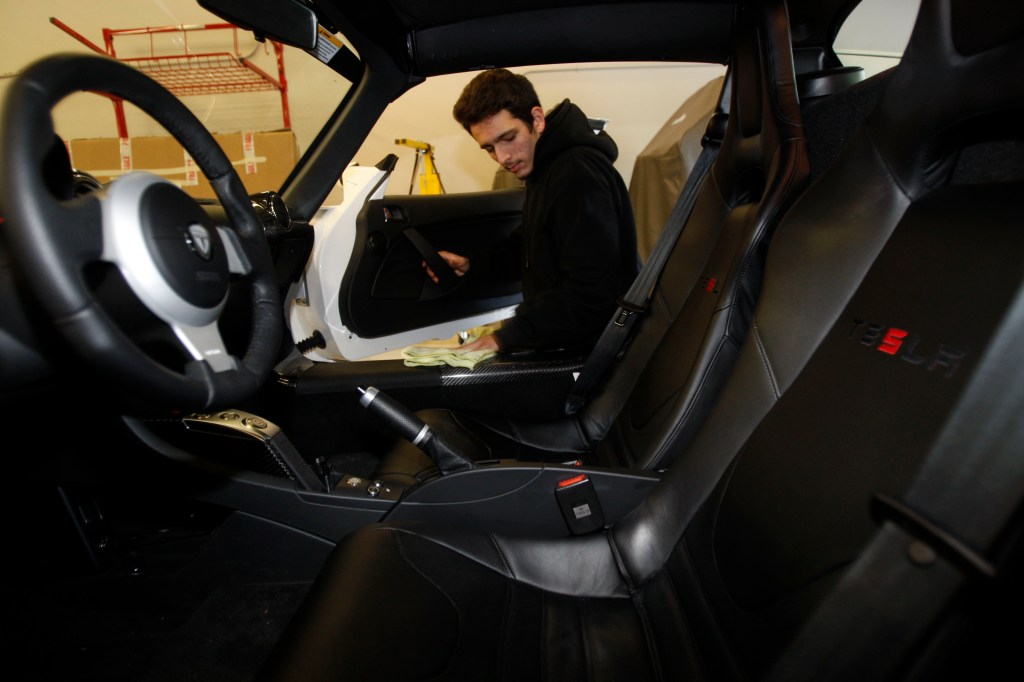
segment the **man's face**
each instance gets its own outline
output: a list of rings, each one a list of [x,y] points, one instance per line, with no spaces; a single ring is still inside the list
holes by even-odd
[[[531,113],[533,117],[533,127],[532,132],[525,122],[513,116],[508,110],[504,110],[476,124],[470,126],[469,131],[474,140],[498,163],[520,179],[528,178],[533,169],[536,144],[545,126],[544,114],[540,107],[534,107]]]

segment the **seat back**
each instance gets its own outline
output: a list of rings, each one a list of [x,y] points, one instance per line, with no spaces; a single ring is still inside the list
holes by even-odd
[[[649,310],[638,324],[629,346],[609,371],[605,382],[576,417],[595,463],[656,469],[669,465],[672,455],[685,445],[708,410],[735,361],[759,293],[765,249],[778,219],[807,183],[809,164],[796,87],[786,6],[780,1],[742,8],[718,111],[728,113],[728,121],[718,156],[700,188],[694,207],[652,293]]]
[[[901,501],[937,441],[958,435],[953,417],[971,382],[983,381],[993,407],[1024,380],[1020,364],[992,373],[978,371],[1001,325],[1022,323],[1010,317],[1024,277],[1024,235],[1020,218],[1024,185],[1024,146],[1019,122],[1024,111],[1024,8],[1015,3],[972,3],[965,0],[924,0],[910,43],[870,116],[833,165],[802,195],[777,230],[769,250],[762,294],[735,370],[699,434],[649,498],[612,531],[617,554],[631,585],[643,585],[642,597],[665,669],[679,675],[762,678],[785,656],[786,647],[865,552],[878,531],[869,510],[878,493]],[[1006,534],[994,527],[976,551],[993,558],[1005,550]],[[953,478],[934,491],[935,497],[987,494]],[[833,650],[842,651],[862,623],[841,619]],[[865,599],[884,585],[886,574],[864,586]],[[849,654],[867,664],[877,651],[869,647]],[[687,655],[678,642],[691,640],[701,656]],[[963,601],[954,616],[979,607],[979,602]],[[1004,456],[1019,458],[1019,449],[1003,441]],[[916,640],[899,654],[925,651]],[[878,652],[896,643],[876,642]]]

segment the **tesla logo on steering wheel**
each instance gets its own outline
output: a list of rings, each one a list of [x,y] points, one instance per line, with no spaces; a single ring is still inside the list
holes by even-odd
[[[209,231],[202,225],[197,223],[189,226],[186,233],[186,241],[190,249],[204,260],[209,261],[212,257],[212,240]]]

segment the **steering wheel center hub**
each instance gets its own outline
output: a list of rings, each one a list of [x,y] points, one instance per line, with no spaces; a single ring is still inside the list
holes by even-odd
[[[205,325],[216,319],[226,302],[229,284],[228,259],[224,243],[209,217],[196,202],[175,185],[157,176],[145,173],[134,173],[123,177],[111,190],[104,218],[104,255],[119,265],[134,293],[165,321],[193,326]]]

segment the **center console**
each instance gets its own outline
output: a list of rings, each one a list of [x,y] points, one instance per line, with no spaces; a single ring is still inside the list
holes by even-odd
[[[553,536],[583,533],[614,523],[642,500],[659,479],[656,473],[584,466],[576,462],[558,464],[509,460],[478,461],[463,469],[433,476],[411,486],[388,483],[330,466],[321,458],[311,461],[302,455],[279,426],[256,414],[238,410],[225,410],[173,419],[145,420],[125,416],[126,425],[155,451],[190,468],[198,479],[194,492],[198,498],[265,518],[334,541],[363,525],[382,520],[426,520],[455,525],[484,525],[498,532]]]

